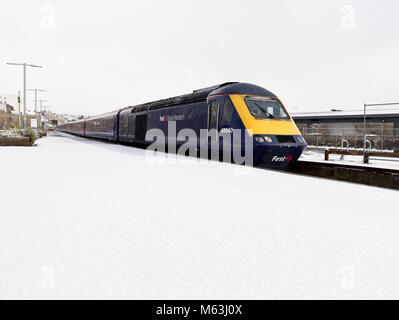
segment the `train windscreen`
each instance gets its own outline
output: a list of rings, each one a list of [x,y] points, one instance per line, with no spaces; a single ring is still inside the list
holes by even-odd
[[[247,97],[245,100],[249,110],[254,117],[258,119],[269,119],[286,120],[290,119],[289,115],[282,104],[277,100],[267,98],[257,97]]]

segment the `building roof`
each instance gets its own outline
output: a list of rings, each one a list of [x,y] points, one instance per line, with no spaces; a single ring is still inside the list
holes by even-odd
[[[0,110],[7,111],[7,109],[10,109],[11,111],[15,109],[13,106],[7,103],[8,104],[5,104],[1,102],[0,103]]]
[[[292,117],[297,120],[326,119],[343,119],[364,118],[364,110],[341,110],[343,111],[337,110],[339,111],[317,112],[311,112],[291,113]],[[392,107],[384,109],[378,110],[372,109],[367,111],[367,117],[399,117],[399,106],[396,108]]]

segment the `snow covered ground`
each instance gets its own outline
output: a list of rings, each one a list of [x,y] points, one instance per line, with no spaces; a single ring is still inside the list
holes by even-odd
[[[333,154],[329,156],[329,160],[327,161],[323,160],[325,159],[324,149],[320,149],[320,151],[309,150],[305,150],[300,159],[300,160],[305,161],[333,163],[347,165],[371,167],[399,170],[399,158],[379,157],[370,157],[369,164],[363,164],[363,156],[359,156],[345,155],[343,159],[341,159],[341,155]]]
[[[14,138],[19,137],[29,137],[29,131],[24,129],[11,129],[7,130],[0,130],[0,137]]]
[[[37,148],[0,148],[0,157],[2,166],[0,194],[0,298],[114,298],[191,299],[344,298],[399,298],[399,215],[397,202],[399,193],[395,191],[264,170],[244,168],[227,164],[170,156],[168,160],[156,158],[139,149],[56,134],[38,141]]]

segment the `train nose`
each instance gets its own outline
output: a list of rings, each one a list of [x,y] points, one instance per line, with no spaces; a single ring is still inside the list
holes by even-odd
[[[297,145],[295,146],[289,146],[280,145],[276,146],[272,146],[262,150],[254,150],[255,155],[254,158],[254,165],[258,166],[271,168],[285,170],[291,165],[297,161],[301,155],[304,149],[304,146]]]

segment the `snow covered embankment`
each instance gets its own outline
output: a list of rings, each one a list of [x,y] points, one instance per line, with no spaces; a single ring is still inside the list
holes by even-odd
[[[399,251],[395,243],[399,243],[399,217],[396,207],[399,192],[264,170],[243,168],[233,165],[175,156],[160,160],[142,150],[123,146],[67,136],[53,136],[37,141],[38,148],[0,148],[3,167],[19,169],[17,178],[13,169],[2,173],[0,229],[0,298],[87,298],[176,299],[359,298],[399,298]],[[32,181],[32,188],[21,190],[19,177]]]
[[[0,130],[0,146],[32,146],[35,140],[36,140],[36,136],[34,131],[30,129],[10,129],[8,130]]]

